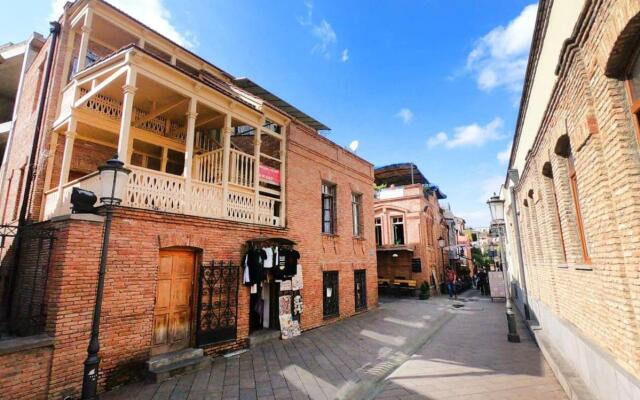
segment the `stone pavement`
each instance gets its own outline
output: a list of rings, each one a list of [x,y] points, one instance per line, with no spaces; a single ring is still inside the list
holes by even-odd
[[[433,298],[427,301],[382,298],[379,308],[333,324],[306,332],[299,337],[284,341],[276,340],[262,344],[238,356],[216,358],[210,368],[157,384],[132,384],[102,395],[102,400],[137,399],[367,399],[376,397],[405,399],[411,397],[423,399],[458,398],[467,389],[473,391],[481,387],[501,396],[512,389],[517,396],[525,389],[547,394],[546,399],[553,399],[560,389],[534,345],[522,330],[523,343],[506,346],[505,334],[504,303],[493,304],[483,301],[467,301],[461,310],[452,309],[452,302],[444,298]],[[482,397],[484,398],[517,398],[518,397]]]
[[[543,400],[566,399],[564,392],[522,322],[518,320],[518,330],[522,343],[509,343],[506,339],[506,322],[504,302],[491,303],[488,298],[477,297],[466,297],[465,306],[456,311],[455,317],[449,322],[405,363],[387,378],[377,394],[376,399],[428,400],[453,399],[476,400]],[[471,294],[478,294],[473,289]]]

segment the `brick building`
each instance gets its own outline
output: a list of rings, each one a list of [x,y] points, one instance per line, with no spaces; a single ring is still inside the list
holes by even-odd
[[[80,0],[66,5],[58,29],[42,42],[22,73],[23,89],[16,103],[16,112],[2,167],[5,172],[0,206],[3,227],[10,228],[21,222],[22,209],[28,227],[54,233],[54,238],[34,251],[24,238],[13,250],[10,236],[2,254],[5,261],[18,251],[20,258],[13,269],[3,260],[3,271],[12,272],[2,282],[3,307],[14,306],[3,314],[10,327],[16,318],[40,316],[43,334],[0,342],[0,387],[4,398],[58,398],[78,395],[91,325],[104,220],[101,207],[96,214],[71,214],[71,195],[74,188],[98,192],[101,181],[96,169],[116,153],[130,171],[123,201],[114,211],[100,331],[101,349],[100,388],[109,388],[138,377],[152,356],[196,347],[211,355],[247,346],[252,335],[264,330],[279,330],[278,297],[291,293],[270,274],[253,295],[250,287],[241,285],[242,259],[248,247],[276,244],[295,248],[301,255],[298,271],[303,271],[300,293],[305,308],[298,321],[304,331],[377,306],[375,243],[373,235],[373,165],[326,139],[318,132],[329,128],[248,79],[235,78],[101,0]],[[40,299],[35,310],[17,298]],[[43,115],[39,136],[35,130],[39,113]],[[215,302],[210,294],[220,295],[222,287],[227,293]],[[255,303],[264,304],[256,321]],[[13,291],[12,281],[23,285]],[[32,295],[39,288],[44,295]]]
[[[506,206],[507,253],[516,304],[538,326],[536,336],[551,363],[574,376],[562,375],[560,381],[569,389],[578,377],[597,399],[640,399],[640,278],[638,272],[640,261],[640,126],[638,116],[638,89],[640,85],[640,3],[636,0],[568,1],[540,1],[508,173],[501,194]]]
[[[442,282],[443,266],[448,263],[448,255],[439,246],[438,239],[445,239],[445,247],[449,247],[448,234],[448,227],[438,200],[446,198],[437,186],[431,184],[413,163],[404,163],[375,168],[375,181],[379,188],[374,202],[375,230],[377,249],[378,275],[381,285],[393,286],[394,280],[415,281],[418,288],[424,281],[435,289]]]

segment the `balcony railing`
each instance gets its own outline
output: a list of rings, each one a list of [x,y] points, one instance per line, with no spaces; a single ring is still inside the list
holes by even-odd
[[[229,188],[227,199],[223,199],[223,189],[221,184],[193,180],[188,191],[185,177],[183,177],[129,165],[130,172],[127,186],[127,190],[122,206],[144,209],[213,218],[219,218],[242,222],[274,226],[280,226],[280,219],[277,215],[277,199],[261,195],[256,196],[254,192],[241,188],[235,189]],[[45,195],[44,219],[71,213],[71,205],[70,200],[72,189],[76,187],[98,193],[100,186],[100,178],[97,172],[71,182],[64,186],[62,194],[62,200],[58,206],[58,198],[59,192],[55,189],[48,191]]]

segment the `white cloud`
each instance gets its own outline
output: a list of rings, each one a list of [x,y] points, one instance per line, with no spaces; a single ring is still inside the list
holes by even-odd
[[[311,33],[316,39],[316,44],[312,47],[311,52],[313,54],[319,54],[327,59],[331,59],[331,51],[333,47],[337,42],[337,35],[329,22],[323,19],[317,24],[314,23],[313,16],[313,1],[307,0],[304,3],[307,13],[304,17],[297,17],[297,21],[301,26],[309,28]],[[348,51],[346,48],[341,54],[341,61],[344,62],[348,60]]]
[[[342,51],[341,56],[341,61],[343,62],[347,62],[349,59],[349,53],[347,48],[346,48]]]
[[[484,179],[480,180],[478,185],[479,193],[481,193],[480,198],[479,196],[478,201],[484,204],[495,193],[499,193],[501,186],[505,180],[505,175],[495,175]]]
[[[510,142],[506,149],[497,153],[496,157],[500,164],[507,164],[509,161],[512,147],[512,143]]]
[[[505,26],[498,26],[478,40],[474,48],[467,57],[467,70],[475,76],[479,88],[486,91],[502,86],[515,93],[521,90],[527,63],[527,59],[536,19],[537,3],[525,7],[519,15]]]
[[[413,120],[414,116],[413,112],[408,108],[404,107],[406,108],[401,108],[396,115],[398,117],[402,120],[404,124],[408,124]]]
[[[172,15],[165,5],[163,0],[108,0],[108,2],[117,8],[128,14],[182,46],[189,48],[194,48],[198,46],[199,42],[195,33],[191,31],[180,32],[171,22]],[[63,12],[63,8],[67,0],[53,0],[51,4],[51,10],[50,19],[57,20]]]
[[[445,132],[440,132],[427,140],[427,145],[431,148],[443,144],[448,148],[453,148],[465,146],[475,146],[479,147],[483,145],[487,142],[502,139],[504,136],[501,131],[503,124],[503,120],[497,117],[484,126],[474,123],[469,125],[456,127],[454,135],[450,138]]]

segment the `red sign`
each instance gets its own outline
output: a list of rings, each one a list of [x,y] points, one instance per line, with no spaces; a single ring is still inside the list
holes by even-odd
[[[278,169],[270,167],[263,165],[259,165],[259,174],[260,180],[276,185],[280,185],[280,172]]]

